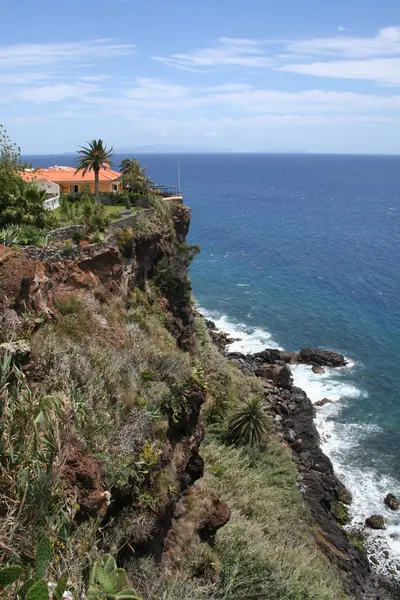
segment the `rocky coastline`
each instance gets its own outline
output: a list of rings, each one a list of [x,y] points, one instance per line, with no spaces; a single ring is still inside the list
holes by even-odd
[[[261,380],[267,405],[274,416],[274,426],[277,436],[291,449],[299,471],[298,486],[309,508],[311,520],[315,528],[315,540],[332,562],[337,565],[342,575],[346,592],[353,597],[362,600],[387,600],[399,597],[399,586],[396,581],[384,579],[372,568],[363,544],[362,530],[347,531],[342,527],[349,523],[348,511],[352,500],[350,493],[336,475],[330,460],[321,450],[319,435],[314,422],[315,408],[305,391],[294,386],[290,365],[301,364],[310,365],[315,373],[323,373],[325,368],[346,366],[346,359],[340,354],[330,351],[306,348],[296,352],[286,352],[271,348],[255,354],[245,354],[238,352],[229,352],[229,345],[236,341],[217,329],[213,321],[206,321],[213,340],[226,357],[248,375],[253,374]],[[388,494],[385,503],[397,507],[397,499]],[[322,406],[330,400],[324,398],[317,405]],[[368,521],[376,516],[366,519],[366,527],[370,526]]]

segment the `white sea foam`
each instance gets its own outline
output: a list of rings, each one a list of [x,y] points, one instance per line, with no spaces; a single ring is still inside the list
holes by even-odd
[[[392,478],[382,476],[373,467],[366,469],[357,464],[357,457],[360,451],[360,446],[364,446],[376,435],[381,433],[380,428],[374,424],[349,423],[341,422],[340,413],[349,400],[362,402],[367,396],[367,392],[343,379],[356,364],[349,360],[347,367],[342,369],[326,369],[325,373],[320,375],[314,374],[311,367],[304,365],[292,366],[294,384],[305,391],[313,403],[324,398],[329,398],[332,402],[318,408],[316,414],[316,425],[321,437],[321,449],[332,461],[335,471],[352,494],[353,500],[350,511],[353,525],[362,526],[366,517],[375,514],[382,514],[388,522],[386,531],[368,531],[366,542],[367,549],[374,555],[382,572],[385,572],[394,565],[389,562],[400,562],[400,516],[386,508],[382,500],[389,491],[400,497],[400,484]],[[391,560],[387,561],[387,551],[389,551]]]
[[[383,503],[384,496],[390,492],[400,497],[400,482],[382,475],[372,467],[365,469],[357,464],[361,444],[363,448],[373,436],[380,434],[380,428],[374,424],[346,423],[340,421],[340,415],[344,406],[350,401],[363,401],[368,393],[347,380],[346,376],[357,364],[348,358],[348,365],[341,369],[327,369],[320,375],[314,374],[311,367],[304,365],[292,365],[294,384],[305,391],[313,403],[327,397],[331,402],[316,410],[316,425],[320,434],[322,451],[329,456],[338,475],[352,494],[353,498],[350,512],[353,525],[363,525],[365,518],[373,514],[383,515],[387,522],[387,529],[383,531],[368,531],[366,547],[379,563],[380,570],[384,572],[393,567],[393,561],[400,565],[400,515],[386,508]],[[249,353],[258,352],[268,347],[280,348],[270,333],[260,328],[252,328],[240,323],[234,324],[225,316],[221,316],[202,310],[205,316],[213,319],[217,327],[227,333],[233,338],[240,338],[229,346],[230,351]],[[390,561],[387,560],[387,550],[390,554]]]
[[[260,328],[253,328],[241,323],[233,323],[225,316],[217,316],[213,313],[204,309],[200,309],[203,315],[207,318],[212,319],[215,323],[217,328],[227,333],[232,338],[236,340],[228,347],[231,352],[255,353],[263,350],[267,347],[281,349],[273,339],[270,333]]]

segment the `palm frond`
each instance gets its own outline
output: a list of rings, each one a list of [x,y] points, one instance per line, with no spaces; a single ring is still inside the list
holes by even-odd
[[[98,172],[102,169],[113,166],[112,158],[114,155],[114,151],[112,147],[108,149],[101,139],[97,140],[93,140],[86,146],[81,146],[76,153],[79,155],[76,159],[77,167],[75,173],[82,171],[82,176],[91,171]]]

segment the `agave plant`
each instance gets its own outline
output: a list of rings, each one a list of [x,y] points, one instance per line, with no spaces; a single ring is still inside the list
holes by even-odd
[[[231,440],[237,443],[250,446],[255,445],[259,445],[266,439],[268,426],[268,416],[266,412],[261,398],[254,396],[250,396],[234,413],[228,425],[228,434]]]
[[[94,230],[89,236],[90,241],[93,243],[102,243],[105,239],[105,235],[100,231],[98,230]]]
[[[92,600],[141,600],[134,589],[127,588],[127,577],[124,569],[117,568],[115,559],[110,555],[105,554],[100,560],[95,562],[91,570],[89,585],[87,592],[87,599]]]
[[[20,243],[21,239],[21,230],[19,226],[14,225],[10,225],[0,231],[0,239],[4,245],[9,246],[15,245]]]

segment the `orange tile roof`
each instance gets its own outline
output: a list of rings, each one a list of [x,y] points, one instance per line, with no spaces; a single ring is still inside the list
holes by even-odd
[[[55,166],[53,167],[43,168],[32,171],[25,171],[21,173],[22,177],[27,181],[43,179],[56,183],[79,181],[94,182],[94,175],[93,171],[87,172],[84,176],[81,171],[76,173],[73,167]],[[121,173],[107,168],[108,169],[101,169],[99,173],[99,181],[109,181],[111,182],[121,177]]]

